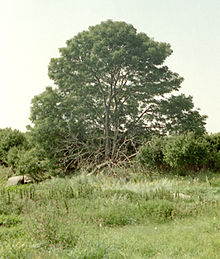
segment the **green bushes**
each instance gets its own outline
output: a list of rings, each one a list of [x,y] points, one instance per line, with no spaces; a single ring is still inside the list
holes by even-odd
[[[8,166],[8,152],[9,152],[11,148],[18,150],[22,148],[22,147],[26,145],[26,139],[24,134],[17,130],[13,130],[10,128],[6,128],[4,129],[0,129],[0,164],[4,164],[4,165]]]
[[[54,175],[56,170],[55,169],[55,163],[52,158],[49,158],[46,152],[35,143],[34,144],[30,136],[26,133],[22,133],[17,130],[13,130],[10,128],[6,128],[4,129],[0,129],[0,164],[4,167],[9,167],[13,173],[18,174],[28,174],[32,176],[35,180],[39,181],[46,178],[50,175]],[[9,177],[9,175],[6,176]]]
[[[206,141],[208,142],[209,146],[209,150],[210,154],[209,159],[209,167],[215,171],[219,171],[220,169],[220,133],[216,133],[218,134],[213,134],[209,136],[206,136]]]
[[[167,166],[164,160],[164,157],[163,148],[166,142],[166,139],[161,137],[162,138],[157,137],[153,137],[151,141],[149,141],[141,147],[139,153],[137,157],[139,161],[142,165],[146,165],[151,168],[156,169],[161,169]]]
[[[28,174],[32,176],[32,178],[36,180],[36,181],[40,181],[40,180],[48,177],[51,172],[51,168],[53,168],[52,161],[47,158],[44,151],[38,148],[32,148],[28,150],[23,150],[18,153],[18,159],[16,167],[20,174]]]
[[[164,169],[172,169],[176,170],[180,172],[187,171],[191,171],[195,172],[202,169],[209,169],[215,171],[220,170],[220,134],[211,135],[197,136],[192,133],[188,133],[184,135],[166,137],[156,138],[152,138],[152,140],[143,145],[140,149],[137,158],[140,163],[145,166],[151,169],[155,169],[159,170]]]
[[[176,136],[154,137],[140,147],[137,157],[138,162],[143,166],[149,168],[150,170],[167,171],[174,170],[181,174],[185,174],[188,172],[196,172],[202,169],[208,169],[214,171],[220,171],[220,134],[198,136],[193,133],[187,133],[187,134]],[[52,175],[54,176],[63,173],[58,168],[63,168],[63,164],[49,155],[46,151],[33,141],[32,137],[26,133],[22,133],[17,130],[7,129],[0,129],[0,164],[3,168],[8,167],[12,173],[19,174],[30,174],[37,182],[46,178]],[[6,177],[10,177],[8,173]],[[1,177],[0,180],[2,182]]]
[[[173,168],[196,171],[205,167],[208,165],[209,155],[209,149],[207,141],[204,137],[197,137],[192,133],[188,133],[190,134],[173,137],[168,139],[166,144],[164,148],[163,147],[164,161],[167,163]]]

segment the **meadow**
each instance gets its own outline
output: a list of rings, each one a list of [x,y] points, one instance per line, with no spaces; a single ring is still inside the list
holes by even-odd
[[[0,170],[0,258],[90,258],[204,258],[219,258],[220,252],[220,175],[207,171],[194,175],[181,176],[177,175],[141,172],[138,173],[131,169],[121,169],[117,176],[102,174],[96,176],[83,174],[62,178],[55,178],[36,184],[5,187],[5,170]]]

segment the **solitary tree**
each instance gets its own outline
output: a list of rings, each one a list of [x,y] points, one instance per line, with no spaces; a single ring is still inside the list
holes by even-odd
[[[49,66],[49,77],[54,81],[56,89],[47,88],[45,92],[33,99],[31,117],[32,121],[35,125],[35,133],[42,138],[46,132],[46,139],[54,138],[52,145],[58,140],[64,140],[67,135],[73,137],[68,139],[69,148],[76,138],[82,142],[90,138],[103,148],[103,160],[114,159],[128,139],[134,140],[133,146],[140,137],[146,137],[151,133],[163,134],[175,132],[197,130],[204,131],[204,123],[205,117],[200,115],[198,111],[193,109],[192,99],[183,95],[179,97],[171,96],[172,92],[179,90],[183,78],[168,69],[164,62],[172,52],[169,44],[158,42],[150,38],[144,33],[138,33],[134,27],[123,22],[114,22],[109,20],[80,33],[66,42],[66,47],[60,49],[60,57],[51,59]],[[187,121],[189,119],[193,122],[193,129]],[[175,120],[179,115],[182,120]]]

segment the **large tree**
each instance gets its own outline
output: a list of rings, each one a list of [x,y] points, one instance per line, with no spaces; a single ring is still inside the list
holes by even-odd
[[[31,116],[31,120],[35,125],[35,133],[42,138],[45,132],[45,140],[54,139],[51,145],[57,145],[56,140],[60,143],[66,141],[66,149],[70,148],[76,139],[82,144],[87,139],[92,141],[103,150],[103,160],[114,159],[128,139],[134,141],[153,133],[165,134],[174,132],[179,133],[184,130],[189,131],[204,130],[204,123],[205,117],[200,115],[198,111],[194,109],[191,97],[171,95],[174,91],[178,91],[183,80],[178,74],[171,71],[164,63],[166,59],[172,52],[169,44],[155,41],[144,33],[138,33],[134,27],[124,22],[114,22],[109,20],[80,33],[66,42],[66,47],[60,49],[60,57],[51,59],[49,66],[49,77],[54,81],[56,89],[47,88],[45,92],[33,99]],[[188,119],[194,123],[188,123]]]

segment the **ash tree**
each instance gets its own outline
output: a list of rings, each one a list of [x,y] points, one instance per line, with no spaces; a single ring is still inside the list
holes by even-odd
[[[49,66],[49,76],[54,82],[55,88],[48,87],[43,93],[33,98],[31,110],[31,119],[34,126],[31,130],[35,139],[44,145],[48,152],[53,152],[62,156],[66,164],[70,164],[78,157],[94,160],[97,157],[96,163],[111,160],[124,159],[131,155],[141,140],[154,134],[181,133],[185,131],[204,131],[205,116],[201,116],[192,103],[192,98],[183,95],[177,96],[172,94],[180,89],[183,78],[171,71],[164,63],[166,59],[172,52],[170,44],[158,42],[143,33],[138,33],[134,27],[124,22],[114,22],[109,20],[80,33],[66,42],[66,47],[60,48],[60,57],[51,59]]]

